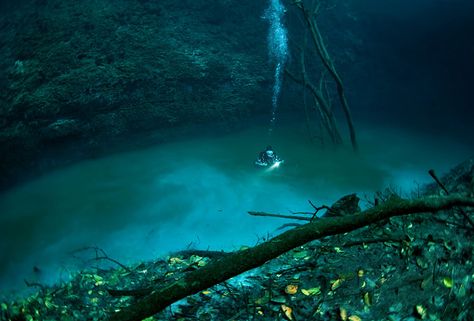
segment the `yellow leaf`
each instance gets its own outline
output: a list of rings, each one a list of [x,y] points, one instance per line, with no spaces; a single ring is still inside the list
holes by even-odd
[[[453,280],[450,278],[449,277],[445,277],[444,279],[443,277],[443,283],[446,288],[452,288],[453,284]]]
[[[207,290],[200,292],[205,295],[210,295],[211,293],[211,291]]]
[[[172,257],[169,259],[169,263],[172,264],[181,264],[185,262],[181,259],[177,257]]]
[[[348,316],[347,315],[347,310],[345,308],[341,307],[340,308],[340,317],[342,321],[346,321]]]
[[[304,295],[309,296],[313,295],[320,294],[321,290],[320,292],[320,287],[314,287],[316,288],[305,289],[301,289],[301,291]]]
[[[298,285],[290,284],[285,287],[285,292],[288,294],[293,295],[297,293],[298,289]]]
[[[331,290],[333,290],[333,291],[340,287],[343,281],[342,279],[338,279],[334,281],[331,281]]]
[[[366,292],[364,295],[364,302],[366,306],[371,306],[371,298],[369,292]]]
[[[94,275],[95,286],[99,286],[104,284],[103,278],[98,275]]]
[[[53,309],[58,307],[58,306],[52,303],[49,298],[44,301],[44,305],[45,305],[47,309]]]
[[[94,274],[93,277],[96,282],[100,282],[103,281],[103,278],[100,276],[96,274]]]
[[[292,310],[293,309],[289,307],[283,304],[282,303],[281,308],[285,315],[289,320],[293,320]]]
[[[355,315],[351,315],[348,319],[350,321],[362,321],[362,320],[359,316]]]
[[[421,305],[416,305],[416,311],[421,318],[424,319],[427,317],[427,312],[426,308]]]

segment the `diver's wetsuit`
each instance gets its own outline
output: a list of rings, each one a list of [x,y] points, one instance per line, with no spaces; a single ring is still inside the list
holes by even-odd
[[[267,148],[267,150],[263,151],[259,154],[258,162],[262,163],[263,164],[271,165],[275,163],[275,162],[279,160],[278,156],[274,152],[273,150]]]

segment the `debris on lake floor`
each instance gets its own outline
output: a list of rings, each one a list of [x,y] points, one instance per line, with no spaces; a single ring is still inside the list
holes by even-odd
[[[383,320],[398,321],[425,320],[472,320],[472,308],[474,304],[474,245],[472,238],[474,231],[457,209],[430,215],[412,215],[392,218],[385,222],[371,225],[346,234],[333,236],[309,243],[284,254],[255,269],[179,301],[147,320],[263,320],[316,320],[333,321]],[[101,268],[97,261],[94,267],[77,273],[69,282],[52,286],[29,284],[39,289],[32,295],[19,300],[1,302],[0,320],[104,320],[116,311],[134,303],[155,290],[179,279],[187,273],[203,267],[229,253],[214,251],[201,251],[188,249],[156,260],[127,267],[104,255],[106,261],[112,262],[115,268]],[[442,179],[447,190],[472,194],[474,185],[472,160],[456,168]],[[422,193],[438,194],[441,188],[429,184]],[[378,195],[378,200],[382,202],[389,191]],[[466,210],[468,216],[473,217],[472,211]]]

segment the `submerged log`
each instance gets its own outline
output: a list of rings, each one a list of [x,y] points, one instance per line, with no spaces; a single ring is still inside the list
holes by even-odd
[[[396,216],[418,213],[431,213],[452,208],[456,206],[474,206],[474,198],[465,197],[456,195],[441,197],[428,197],[412,200],[406,200],[398,198],[391,199],[385,203],[353,215],[338,217],[323,218],[285,232],[265,242],[250,248],[232,253],[197,270],[188,273],[183,278],[155,289],[152,293],[144,297],[132,305],[124,308],[120,311],[112,314],[109,319],[114,321],[141,320],[157,313],[176,301],[220,283],[230,278],[262,265],[266,262],[286,252],[311,241],[332,235],[344,233]]]

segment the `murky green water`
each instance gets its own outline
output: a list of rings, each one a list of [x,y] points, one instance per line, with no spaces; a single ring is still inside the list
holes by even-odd
[[[432,167],[442,172],[469,156],[470,148],[450,141],[392,130],[375,128],[362,130],[360,137],[361,152],[355,156],[349,148],[321,148],[310,144],[302,124],[279,126],[270,138],[266,128],[255,128],[215,138],[198,138],[80,163],[54,172],[16,188],[0,196],[0,280],[3,289],[20,284],[23,279],[54,280],[77,267],[78,261],[72,258],[71,251],[87,246],[99,246],[124,263],[153,258],[169,251],[181,249],[190,244],[201,249],[234,249],[244,245],[252,245],[268,232],[272,232],[284,222],[278,219],[251,217],[246,212],[250,210],[285,213],[292,211],[309,211],[308,198],[316,203],[330,204],[345,194],[357,191],[361,197],[393,183],[407,191],[419,183],[430,181],[425,171]],[[285,165],[272,172],[265,172],[253,167],[257,153],[270,143],[285,161]],[[40,269],[40,273],[33,273],[34,265]]]

